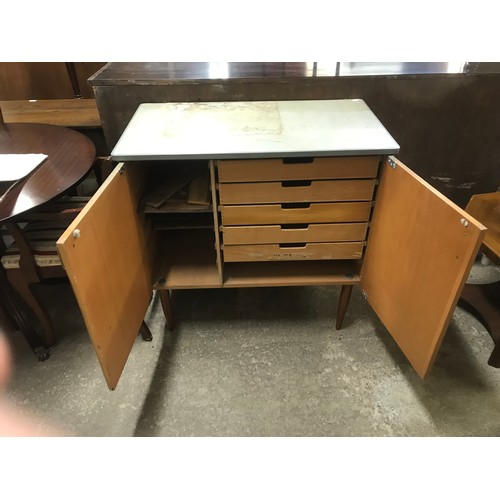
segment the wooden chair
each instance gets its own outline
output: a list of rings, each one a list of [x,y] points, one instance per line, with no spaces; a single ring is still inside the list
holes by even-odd
[[[5,222],[4,226],[8,235],[12,237],[13,241],[3,254],[1,260],[8,282],[19,295],[37,319],[41,332],[40,340],[42,345],[47,348],[53,346],[55,342],[54,329],[50,318],[42,304],[31,288],[34,283],[44,283],[60,281],[67,277],[57,253],[56,241],[68,225],[85,205],[89,198],[81,197],[64,197],[59,200],[50,203],[33,213],[28,212],[14,221]]]
[[[1,308],[0,320],[1,326],[4,331],[21,331],[33,351],[41,362],[49,358],[49,352],[43,345],[37,332],[34,330],[33,325],[26,314],[26,311],[17,293],[11,286],[7,280],[4,268],[0,265],[0,310]]]
[[[56,340],[53,325],[50,317],[41,302],[33,291],[33,284],[42,284],[59,283],[68,279],[57,252],[56,243],[59,237],[87,203],[89,197],[65,196],[57,200],[50,202],[33,213],[28,212],[14,221],[5,222],[4,226],[13,240],[12,244],[6,249],[1,259],[1,263],[6,275],[8,282],[19,295],[35,317],[38,328],[33,325],[28,326],[24,323],[23,332],[37,355],[34,345],[32,331],[40,330],[40,344],[46,349],[54,345]],[[152,336],[144,322],[140,331],[144,340],[151,340]],[[40,356],[46,360],[45,355]]]
[[[500,281],[487,284],[466,284],[462,292],[459,304],[477,317],[487,329],[494,342],[494,348],[488,361],[489,365],[500,369]],[[472,196],[465,210],[488,228],[480,251],[490,259],[493,264],[500,265],[500,191],[496,192],[479,194]]]

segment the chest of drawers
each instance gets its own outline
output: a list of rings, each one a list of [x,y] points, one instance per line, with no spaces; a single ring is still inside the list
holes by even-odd
[[[160,294],[168,326],[174,327],[169,291],[182,288],[342,285],[336,326],[340,329],[353,285],[360,285],[366,298],[421,377],[425,377],[433,363],[462,288],[483,237],[484,227],[413,173],[393,156],[399,147],[362,100],[343,101],[288,101],[141,105],[113,151],[113,157],[120,162],[78,218],[59,240],[58,249],[74,290],[109,387],[115,388],[154,290]],[[208,178],[208,205],[189,205],[173,198],[153,208],[144,205],[144,195],[161,184],[168,187],[178,182],[178,171],[193,179],[197,171]]]
[[[351,158],[316,158],[308,161],[294,160],[293,164],[285,160],[260,160],[222,161],[217,163],[224,262],[305,260],[360,259],[364,248],[368,222],[370,218],[378,167],[378,157],[355,157]]]

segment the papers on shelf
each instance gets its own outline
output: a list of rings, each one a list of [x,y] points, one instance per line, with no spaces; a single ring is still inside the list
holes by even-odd
[[[0,154],[0,182],[11,181],[15,181],[24,177],[30,173],[42,163],[47,158],[46,154],[39,153],[25,154]]]

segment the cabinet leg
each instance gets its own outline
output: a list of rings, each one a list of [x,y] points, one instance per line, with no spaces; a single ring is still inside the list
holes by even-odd
[[[153,338],[148,326],[147,325],[143,320],[139,332],[142,337],[143,340],[146,341],[152,341]]]
[[[168,290],[160,290],[160,297],[162,306],[166,321],[167,326],[169,330],[174,330],[174,321],[171,302],[170,291]]]
[[[352,291],[354,285],[342,285],[338,306],[336,322],[336,329],[339,330],[342,328],[343,321],[345,316],[350,299]]]

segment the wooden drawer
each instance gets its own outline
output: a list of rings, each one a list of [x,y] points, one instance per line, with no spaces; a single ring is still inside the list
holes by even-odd
[[[370,220],[372,202],[341,202],[335,203],[285,204],[226,206],[221,206],[222,222],[223,226],[238,225],[278,224],[307,223],[364,222]]]
[[[231,226],[223,227],[223,237],[224,245],[262,244],[269,243],[323,242],[358,241],[365,240],[368,223],[339,223],[337,224],[312,224],[278,225],[254,226]]]
[[[317,202],[340,201],[367,201],[372,199],[376,180],[371,178],[363,180],[332,180],[294,181],[247,183],[232,183],[219,185],[220,203],[225,204],[279,203],[294,202]]]
[[[225,262],[277,261],[286,260],[323,260],[346,259],[360,259],[362,255],[364,242],[348,242],[346,243],[312,243],[302,244],[295,246],[289,246],[285,244],[241,245],[231,245],[223,247],[223,257]]]
[[[274,181],[290,180],[339,179],[372,178],[377,177],[379,158],[375,156],[368,156],[364,157],[333,157],[315,158],[309,162],[305,159],[299,164],[295,158],[293,163],[284,163],[288,160],[279,159],[255,160],[227,160],[218,162],[218,175],[220,183],[233,182]]]

